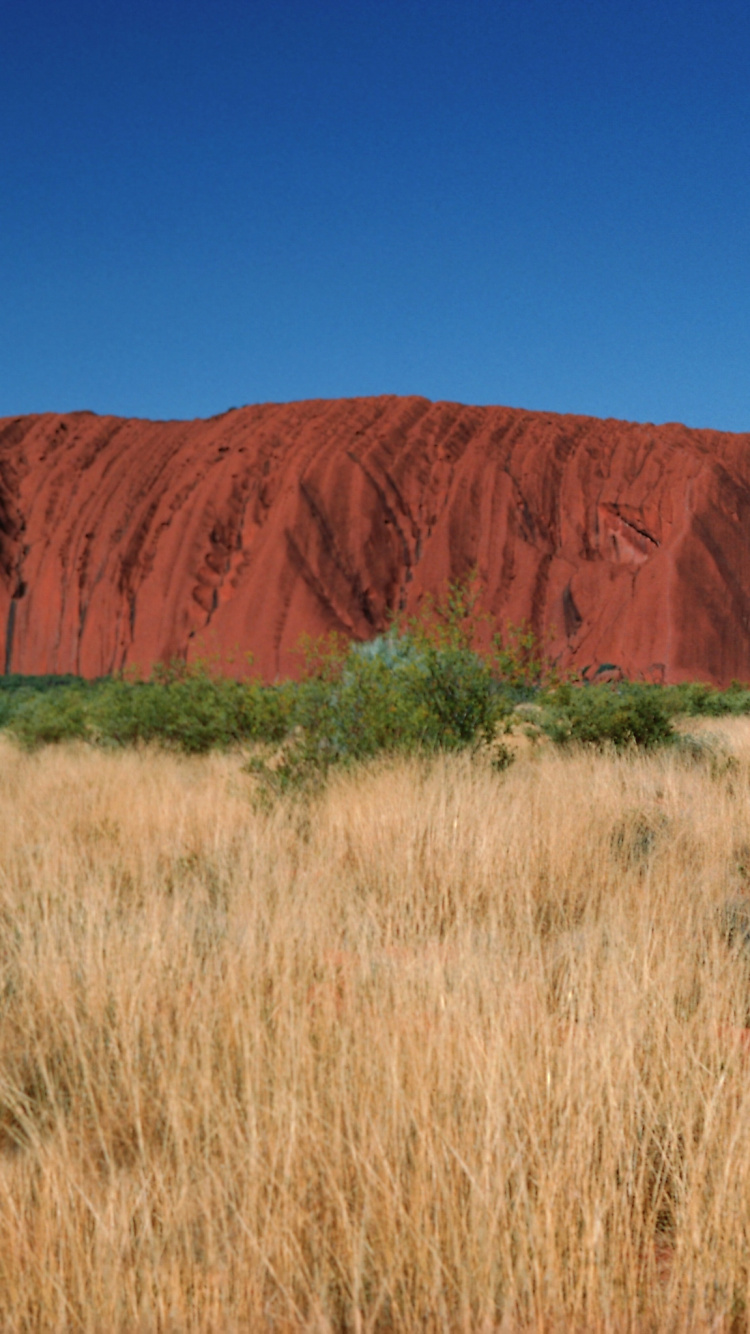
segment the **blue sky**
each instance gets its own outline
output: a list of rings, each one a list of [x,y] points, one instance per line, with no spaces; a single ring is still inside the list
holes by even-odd
[[[0,0],[0,415],[80,409],[160,418],[207,416],[245,403],[385,392],[750,431],[750,8],[741,0],[199,0]]]

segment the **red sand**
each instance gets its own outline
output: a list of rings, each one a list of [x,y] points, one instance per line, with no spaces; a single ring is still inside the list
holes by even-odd
[[[750,679],[750,436],[428,401],[418,398],[380,398],[248,407],[208,421],[154,423],[77,413],[0,420],[0,668],[25,673],[74,672],[93,677],[133,664],[143,669],[174,655],[236,657],[234,671],[245,671],[248,651],[265,679],[299,671],[298,638],[334,629],[361,640],[379,632],[393,609],[414,610],[420,595],[478,567],[487,606],[498,628],[529,619],[566,667],[615,663],[629,676],[710,680]]]

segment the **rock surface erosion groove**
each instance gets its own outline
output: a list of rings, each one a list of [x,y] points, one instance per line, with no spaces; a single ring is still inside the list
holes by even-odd
[[[104,674],[178,657],[215,659],[236,675],[252,669],[267,680],[300,673],[299,637],[335,630],[361,641],[383,630],[394,612],[414,612],[421,596],[478,571],[484,607],[498,629],[527,620],[566,669],[616,663],[627,676],[676,681],[750,679],[750,435],[624,422],[388,396],[246,407],[209,420],[154,422],[77,413],[0,419],[0,651],[6,672]]]

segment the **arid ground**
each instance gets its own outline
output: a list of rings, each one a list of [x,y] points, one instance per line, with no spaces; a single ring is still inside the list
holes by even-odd
[[[257,805],[240,755],[184,760],[160,752],[49,748],[27,756],[3,741],[0,777],[0,1327],[10,1330],[155,1331],[321,1330],[744,1330],[750,1289],[750,1066],[745,1045],[750,968],[743,956],[743,898],[750,885],[750,721],[714,723],[724,743],[646,757],[562,753],[531,746],[501,775],[466,757],[384,763],[335,779],[311,801]]]

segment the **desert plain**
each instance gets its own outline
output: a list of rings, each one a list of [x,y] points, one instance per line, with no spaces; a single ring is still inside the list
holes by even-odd
[[[3,740],[0,770],[0,1326],[10,1330],[580,1330],[745,1329],[750,1288],[750,979],[743,912],[750,873],[750,720],[713,720],[705,748],[614,754],[529,744],[504,773],[467,754],[382,760],[336,776],[315,794],[259,804],[240,753],[187,758],[145,748],[114,753],[74,744],[25,753]]]

